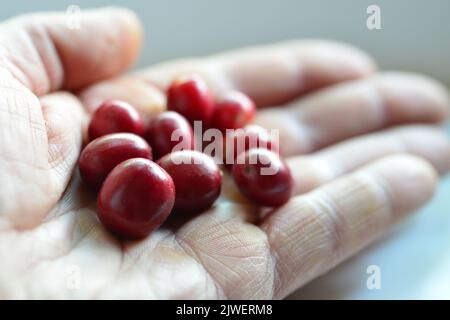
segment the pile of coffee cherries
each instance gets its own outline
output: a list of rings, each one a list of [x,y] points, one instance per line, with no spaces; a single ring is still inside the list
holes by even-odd
[[[105,101],[93,114],[88,130],[90,143],[83,149],[79,159],[79,168],[82,179],[89,188],[98,193],[97,214],[104,226],[119,237],[130,239],[142,238],[161,225],[169,215],[193,215],[203,212],[213,205],[221,193],[222,171],[212,156],[195,150],[194,122],[201,121],[203,128],[214,128],[224,134],[220,157],[233,160],[224,167],[229,169],[238,188],[249,201],[257,205],[273,207],[280,206],[288,201],[292,192],[292,178],[288,167],[278,154],[278,144],[264,128],[250,124],[255,114],[255,103],[242,92],[230,91],[215,99],[203,79],[198,75],[186,75],[176,78],[171,84],[167,93],[167,111],[159,114],[146,125],[139,112],[126,102],[117,100]]]

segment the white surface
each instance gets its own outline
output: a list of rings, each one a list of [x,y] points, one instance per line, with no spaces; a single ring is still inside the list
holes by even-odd
[[[393,230],[382,239],[359,254],[325,275],[315,280],[292,295],[290,299],[450,299],[450,176],[443,181],[435,198],[429,205],[415,215],[396,226]],[[378,265],[381,270],[381,290],[369,290],[365,284],[369,275],[365,272],[370,265]]]

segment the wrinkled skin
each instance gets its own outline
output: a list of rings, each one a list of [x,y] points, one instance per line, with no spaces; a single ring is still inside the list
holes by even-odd
[[[450,148],[447,138],[436,126],[446,119],[449,104],[448,95],[443,86],[423,76],[398,73],[377,73],[371,59],[357,49],[336,43],[314,40],[300,41],[242,50],[202,59],[183,60],[154,67],[126,76],[114,78],[132,63],[139,50],[141,28],[133,14],[119,9],[84,11],[80,31],[66,29],[63,15],[42,14],[17,18],[0,24],[0,298],[282,298],[352,255],[385,232],[391,225],[427,202],[434,192],[439,175],[449,170]],[[226,176],[223,196],[213,209],[187,221],[170,221],[146,239],[135,242],[120,242],[105,230],[95,217],[95,197],[81,186],[76,167],[88,116],[106,98],[121,98],[137,106],[147,118],[163,110],[162,92],[175,75],[192,71],[200,73],[218,96],[222,90],[237,89],[251,96],[259,107],[255,122],[268,128],[280,128],[282,150],[294,175],[296,195],[284,207],[263,211],[244,202]]]

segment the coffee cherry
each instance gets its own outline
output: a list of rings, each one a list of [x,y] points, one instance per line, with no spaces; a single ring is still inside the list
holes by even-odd
[[[204,128],[209,122],[212,115],[214,106],[212,94],[210,92],[206,84],[200,76],[195,74],[193,75],[187,75],[176,78],[171,84],[168,90],[167,103],[169,110],[176,111],[182,115],[193,125],[194,121],[202,121]]]
[[[149,126],[145,134],[146,139],[152,147],[153,152],[155,159],[158,159],[175,150],[173,150],[177,145],[178,151],[183,150],[192,150],[194,147],[194,136],[192,128],[185,118],[176,112],[170,111],[168,112],[163,112],[150,122]]]
[[[243,195],[256,205],[272,207],[281,206],[289,200],[292,194],[293,184],[292,176],[289,168],[283,160],[275,153],[266,149],[250,149],[249,151],[240,154],[237,159],[237,163],[233,165],[232,173],[235,183]]]
[[[131,158],[141,158],[152,159],[152,155],[151,148],[144,139],[136,135],[128,133],[117,133],[103,136],[94,140],[87,145],[81,153],[79,160],[79,169],[81,177],[86,184],[94,190],[98,190],[106,177],[111,170],[121,162]]]
[[[231,134],[226,136],[224,146],[224,162],[229,166],[236,162],[235,161],[238,155],[243,152],[253,148],[261,148],[270,150],[278,153],[279,149],[278,142],[274,140],[267,130],[261,126],[255,125],[248,125],[241,130],[237,130]]]
[[[173,182],[170,176],[160,167],[155,163],[147,159],[139,158],[135,158],[124,161],[113,169],[105,181],[100,191],[98,202],[97,214],[100,220],[106,228],[120,237],[128,239],[136,239],[144,237],[163,223],[170,213],[174,203],[175,197],[175,191]]]
[[[211,207],[219,196],[221,191],[221,182],[222,178],[220,170],[212,158],[202,153],[196,151],[189,150],[185,151],[180,151],[168,154],[162,158],[157,162],[172,178],[175,185],[176,197],[174,208],[174,212],[181,214],[188,214],[199,213]]]
[[[227,129],[236,129],[241,128],[250,123],[253,119],[255,115],[256,109],[254,102],[246,95],[238,91],[230,91],[225,93],[215,105],[211,123],[211,127],[218,129],[225,133]]]
[[[143,120],[139,113],[129,104],[123,101],[117,100],[111,100],[103,103],[94,113],[90,122],[88,130],[89,139],[91,140],[107,134],[124,132],[131,133],[142,136],[144,133],[145,129]]]

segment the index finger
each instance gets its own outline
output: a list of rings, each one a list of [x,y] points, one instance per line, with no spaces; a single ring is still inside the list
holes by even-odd
[[[256,103],[258,107],[283,104],[313,90],[337,83],[367,76],[373,73],[375,69],[372,59],[360,50],[350,46],[334,42],[317,40],[299,40],[284,43],[247,48],[202,58],[194,58],[161,64],[139,71],[133,76],[134,80],[127,82],[131,89],[145,82],[155,85],[161,90],[165,90],[173,78],[179,75],[189,73],[198,73],[203,77],[215,94],[231,89],[242,91],[251,97]],[[105,93],[105,87],[111,86],[108,91],[112,96],[117,89],[117,84],[104,82],[100,93],[94,86],[81,95],[88,106],[103,99],[113,98]],[[135,90],[130,90],[134,95],[129,97],[122,95],[122,99],[136,101]],[[146,110],[145,106],[136,105],[140,109]]]

